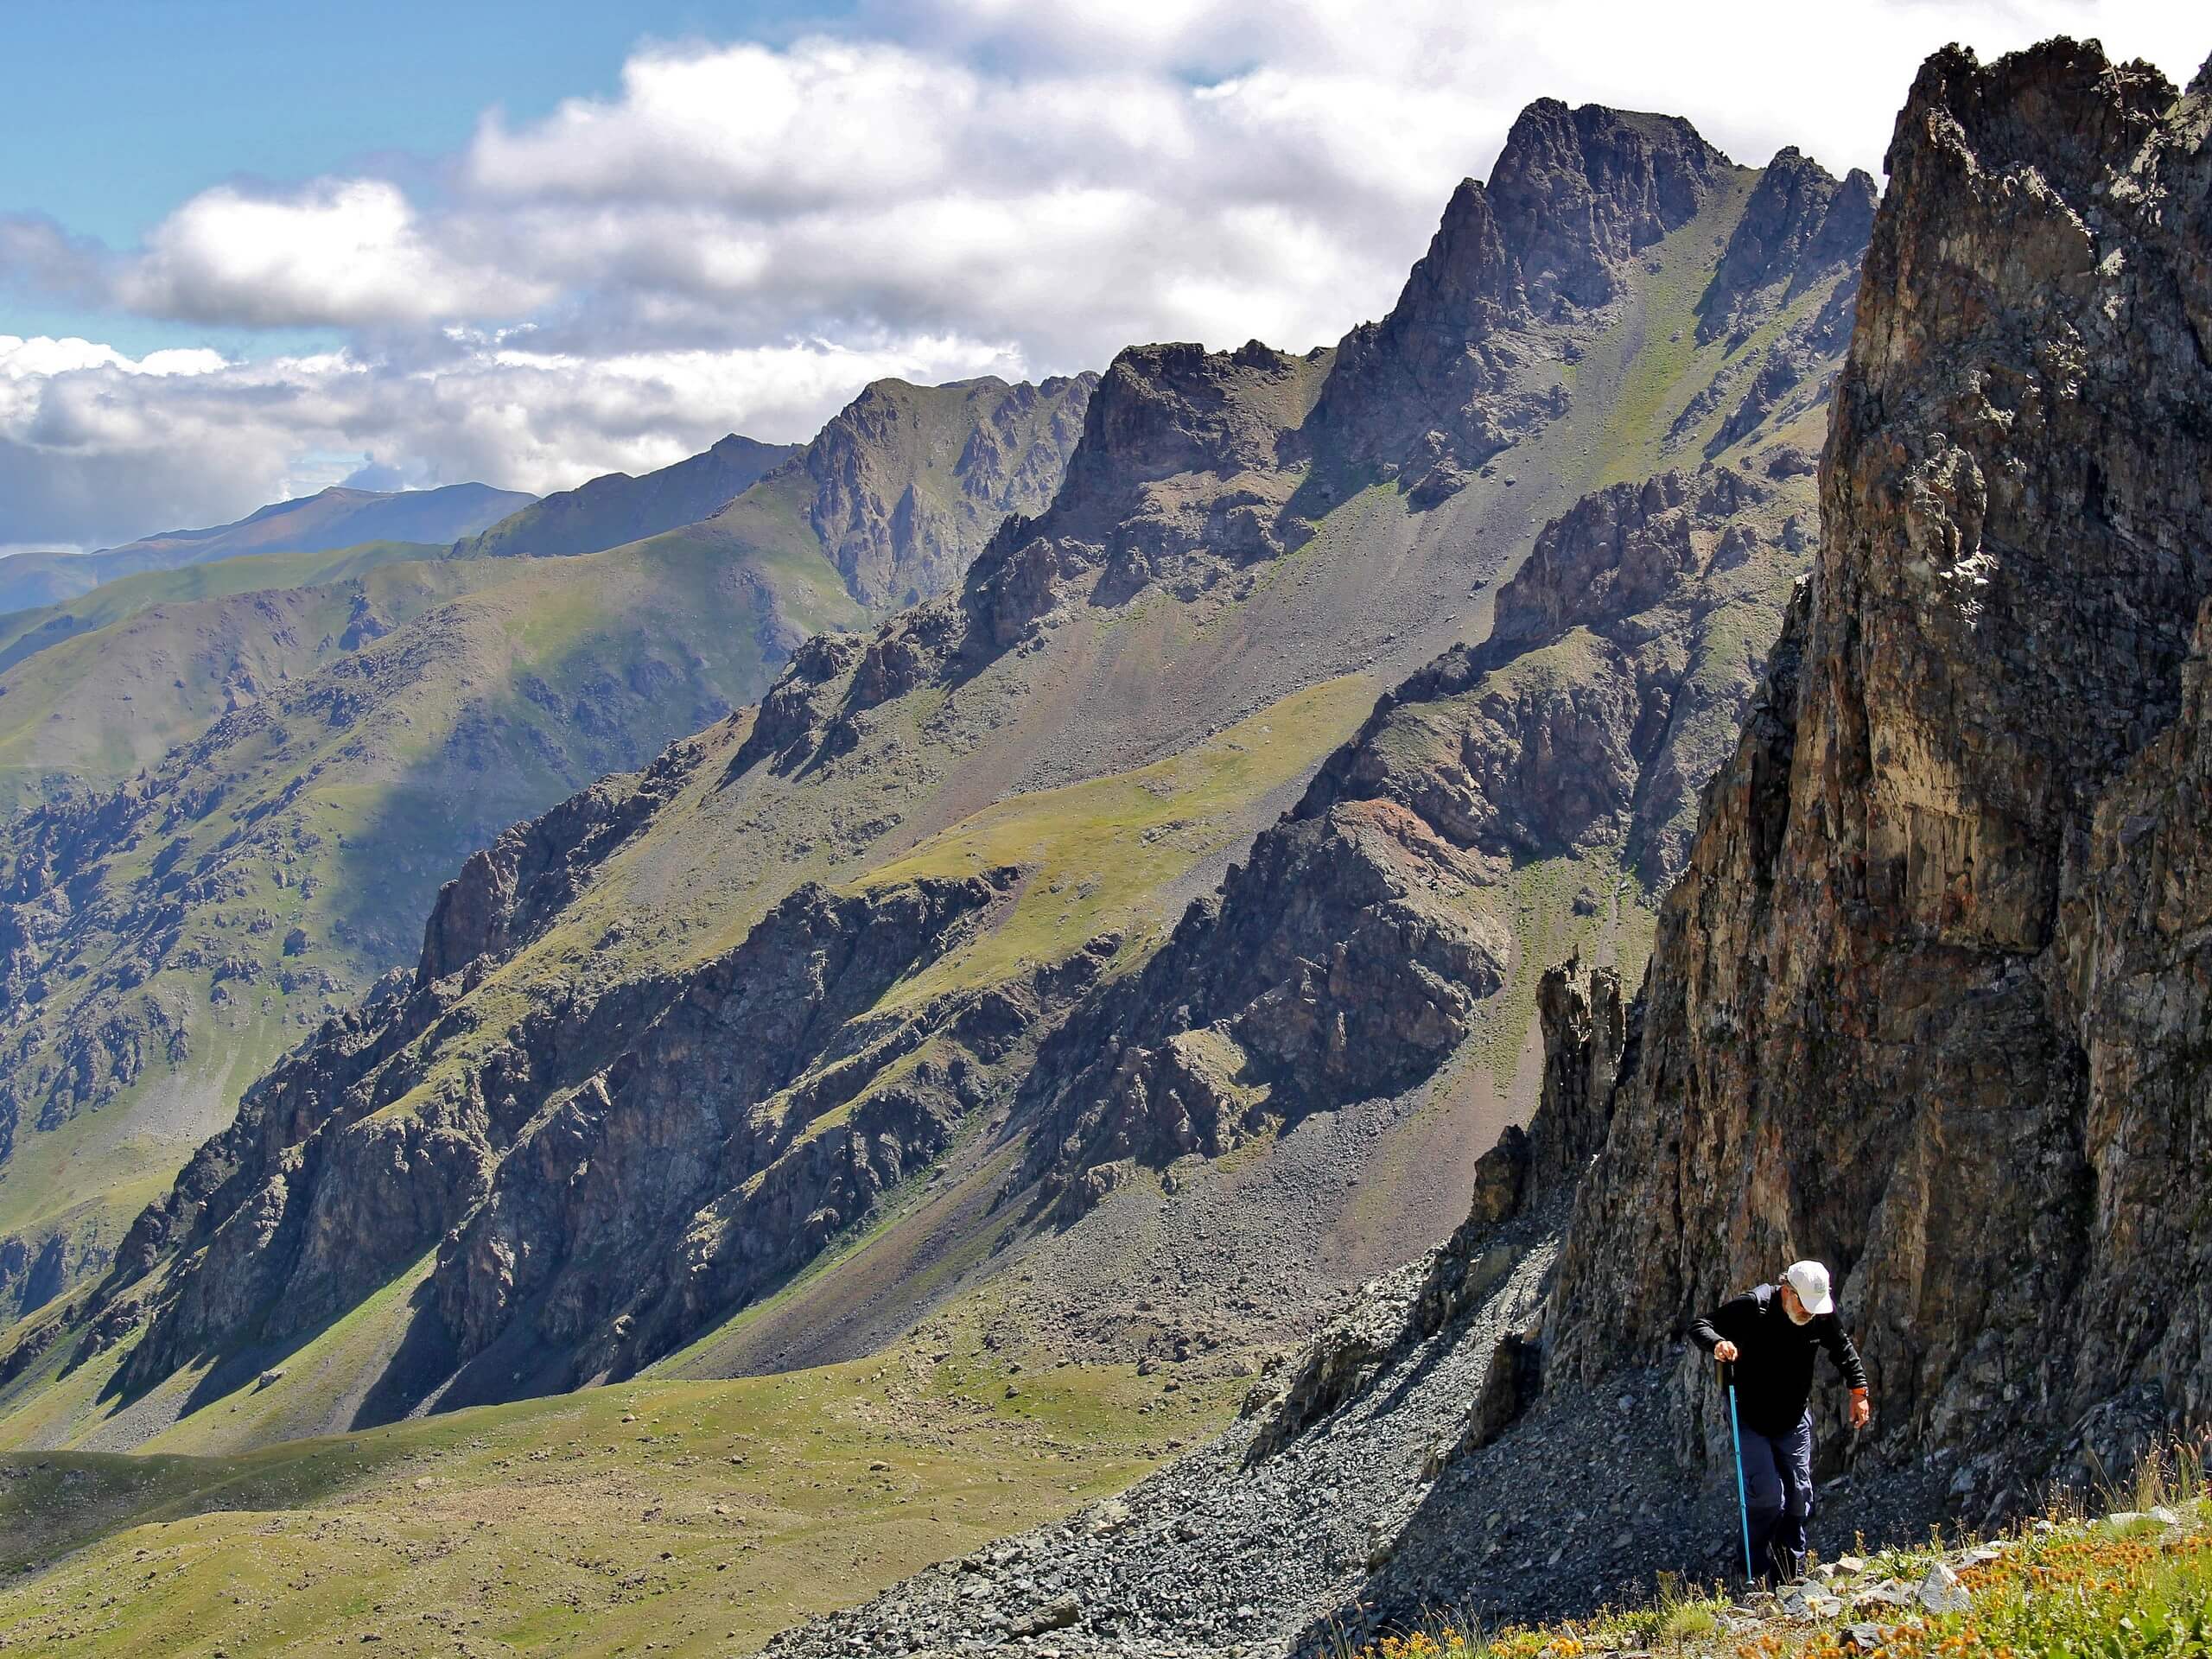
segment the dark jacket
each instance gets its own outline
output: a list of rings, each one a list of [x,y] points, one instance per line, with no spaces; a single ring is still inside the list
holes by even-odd
[[[1699,1318],[1691,1327],[1692,1338],[1708,1354],[1723,1338],[1736,1344],[1740,1356],[1732,1369],[1739,1419],[1745,1426],[1769,1436],[1788,1433],[1808,1411],[1817,1348],[1826,1348],[1852,1389],[1865,1389],[1867,1379],[1857,1352],[1834,1313],[1815,1316],[1801,1326],[1791,1320],[1774,1285],[1762,1284],[1723,1303],[1709,1318]]]

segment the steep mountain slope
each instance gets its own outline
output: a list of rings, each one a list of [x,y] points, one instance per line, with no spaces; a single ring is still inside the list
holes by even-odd
[[[33,1306],[105,1267],[128,1215],[173,1176],[184,1151],[228,1119],[242,1087],[315,1022],[414,956],[438,879],[505,827],[758,696],[801,639],[868,616],[780,484],[714,517],[621,547],[560,560],[480,558],[382,564],[364,553],[304,561],[308,573],[353,578],[151,607],[23,659],[0,676],[0,756],[23,758],[12,787],[33,807],[0,831],[0,957],[19,1011],[0,1070],[0,1311]],[[963,566],[981,542],[992,490],[1004,508],[1035,505],[1059,471],[1091,378],[1031,387],[866,392],[817,445],[887,493],[880,560],[925,572]],[[888,507],[966,447],[999,460],[969,470],[966,515],[896,520]],[[874,454],[867,425],[886,402],[936,410],[925,442],[904,430]],[[977,411],[974,446],[958,435],[961,411]]]
[[[121,579],[67,604],[5,620],[34,626],[16,642],[22,654],[0,671],[0,813],[11,814],[42,802],[82,800],[108,791],[203,734],[214,721],[461,594],[505,579],[504,569],[442,561],[439,547],[389,542],[320,554],[257,556]]]
[[[1698,344],[1695,316],[1738,227],[1772,220],[1767,175],[1732,166],[1680,121],[1540,104],[1516,123],[1492,191],[1464,186],[1393,317],[1308,356],[1166,346],[1125,352],[1099,385],[1052,506],[1005,524],[952,594],[857,636],[810,640],[761,703],[501,839],[441,896],[414,979],[334,1022],[249,1092],[238,1120],[140,1221],[107,1284],[23,1332],[10,1365],[16,1398],[54,1382],[73,1403],[41,1427],[127,1445],[315,1342],[381,1291],[379,1334],[355,1338],[332,1425],[625,1375],[651,1362],[734,1370],[864,1348],[930,1300],[1025,1274],[1059,1332],[1109,1348],[1249,1340],[1230,1278],[1311,1287],[1277,1316],[1298,1332],[1318,1301],[1449,1227],[1436,1164],[1467,1167],[1508,1114],[1541,949],[1608,940],[1635,952],[1643,924],[1570,900],[1599,859],[1663,859],[1670,776],[1693,765],[1711,702],[1726,724],[1806,539],[1784,534],[1821,421],[1819,372],[1754,406],[1715,387],[1782,353],[1820,351],[1857,277],[1848,257],[1760,268],[1771,304],[1755,327]],[[1464,996],[1502,1005],[1487,1054],[1469,1025],[1351,1112],[1249,1114],[1256,1156],[1138,1180],[1065,1234],[1035,1208],[1039,1105],[1016,1090],[1034,1052],[1159,953],[1175,915],[1284,804],[1392,677],[1472,632],[1548,513],[1657,457],[1692,466],[1745,408],[1748,427],[1704,469],[1601,495],[1545,536],[1536,573],[1500,601],[1513,648],[1481,669],[1513,684],[1519,658],[1556,649],[1562,696],[1651,703],[1654,730],[1622,741],[1647,784],[1529,858],[1503,840],[1441,860],[1465,883],[1502,885],[1462,931],[1525,934]],[[1195,1332],[1128,1303],[1164,1224],[1211,1196],[1219,1328]],[[722,1322],[809,1264],[828,1262],[775,1307]],[[1612,602],[1565,603],[1583,569],[1613,573]],[[1804,211],[1822,221],[1872,189],[1861,175]],[[760,484],[709,524],[753,512],[795,466]],[[1168,1045],[1205,1071],[1207,1034]],[[1375,1178],[1348,1212],[1342,1183]]]
[[[768,445],[734,433],[698,454],[641,476],[612,473],[527,505],[476,535],[458,539],[451,550],[455,557],[574,556],[617,546],[705,518],[801,450],[798,445]]]
[[[571,554],[613,545],[703,520],[753,543],[826,556],[857,600],[876,613],[950,588],[1007,512],[1037,512],[1049,501],[1079,433],[1095,374],[1014,385],[992,376],[927,388],[890,378],[874,382],[804,447],[772,448],[733,436],[701,455],[639,480],[615,474],[528,507],[454,550],[456,556]]]
[[[1955,47],[1929,60],[1898,122],[1822,478],[1822,540],[1733,752],[1706,791],[1681,876],[1664,902],[1643,995],[1586,960],[1545,976],[1542,1105],[1483,1161],[1465,1223],[1443,1248],[1392,1278],[1254,1397],[1236,1430],[1115,1502],[953,1565],[772,1646],[780,1656],[981,1649],[1047,1618],[1063,1650],[1331,1652],[1445,1609],[1487,1622],[1591,1611],[1666,1575],[1725,1572],[1736,1526],[1727,1417],[1707,1361],[1681,1339],[1690,1312],[1806,1253],[1830,1262],[1873,1381],[1874,1427],[1854,1446],[1820,1396],[1820,1540],[1910,1538],[1954,1516],[1980,1525],[2039,1503],[2047,1479],[2109,1483],[2161,1432],[2202,1433],[2212,1379],[2205,1269],[2207,695],[2212,689],[2212,500],[2202,409],[2212,389],[2212,65],[2181,99],[2155,70],[2063,40],[1984,66]]]
[[[1543,530],[1528,562],[1499,589],[1488,639],[1450,652],[1386,696],[1353,742],[1331,757],[1298,804],[1230,873],[1218,898],[1195,906],[1143,974],[1080,1012],[1027,1080],[1024,1093],[1048,1128],[1030,1144],[1030,1166],[1067,1211],[1093,1201],[1140,1164],[1161,1166],[1197,1147],[1217,1155],[1274,1123],[1421,1084],[1482,1029],[1495,1054],[1501,991],[1534,969],[1517,934],[1537,872],[1578,869],[1584,879],[1567,907],[1615,921],[1612,949],[1638,959],[1649,931],[1629,878],[1658,890],[1681,868],[1692,795],[1721,759],[1758,675],[1764,648],[1806,548],[1811,493],[1795,449],[1779,449],[1779,480],[1712,468],[1599,491]]]
[[[0,613],[60,603],[119,577],[253,554],[321,551],[380,541],[437,544],[472,535],[534,499],[526,494],[472,483],[421,491],[379,492],[332,486],[309,497],[265,506],[235,524],[199,530],[171,531],[88,555],[24,554],[0,559]]]

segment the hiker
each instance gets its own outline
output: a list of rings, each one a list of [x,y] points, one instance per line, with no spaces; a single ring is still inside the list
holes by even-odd
[[[1812,1503],[1812,1423],[1809,1402],[1817,1345],[1828,1351],[1851,1391],[1850,1427],[1864,1427],[1871,1416],[1866,1376],[1859,1356],[1835,1314],[1829,1275],[1823,1263],[1808,1259],[1789,1266],[1779,1285],[1764,1284],[1729,1300],[1691,1327],[1693,1340],[1719,1361],[1732,1365],[1751,1560],[1770,1584],[1794,1579],[1802,1572]]]

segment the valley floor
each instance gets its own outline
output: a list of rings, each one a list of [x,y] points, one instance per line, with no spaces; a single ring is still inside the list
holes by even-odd
[[[991,1352],[972,1338],[843,1365],[728,1382],[637,1382],[218,1457],[54,1452],[0,1454],[0,1650],[90,1656],[320,1655],[373,1648],[381,1656],[706,1654],[749,1650],[779,1629],[865,1597],[931,1562],[1052,1518],[1121,1488],[1227,1416],[1227,1383],[1164,1384],[1134,1370]]]

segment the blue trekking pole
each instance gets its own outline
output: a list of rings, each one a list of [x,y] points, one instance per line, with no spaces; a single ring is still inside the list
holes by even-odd
[[[1727,1393],[1738,1497],[1747,1586],[1753,1579],[1751,1541],[1749,1535],[1747,1497],[1741,1454],[1740,1434],[1738,1421],[1736,1395],[1732,1380],[1732,1368],[1725,1363],[1722,1366],[1723,1380]]]

